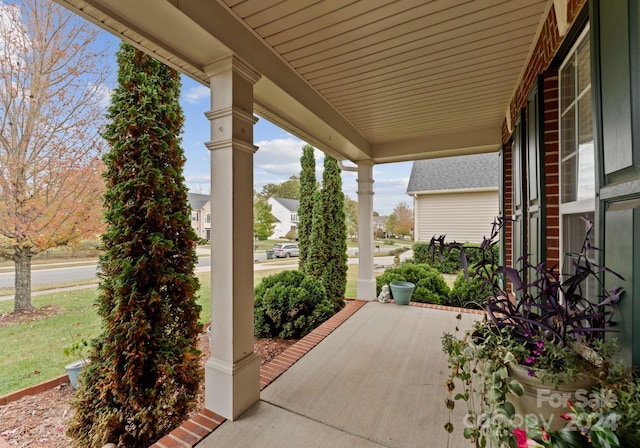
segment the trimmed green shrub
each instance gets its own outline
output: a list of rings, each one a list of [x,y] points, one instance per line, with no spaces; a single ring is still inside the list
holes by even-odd
[[[256,337],[262,337],[301,338],[334,314],[334,305],[327,297],[326,292],[321,282],[310,276],[296,270],[290,270],[266,277],[255,289],[254,318],[254,333]]]
[[[410,248],[405,246],[404,246],[390,250],[389,253],[389,255],[399,255],[411,249]]]
[[[426,277],[420,279],[416,285],[412,298],[413,301],[425,303],[440,304],[448,304],[448,300],[450,292],[451,291],[439,272],[431,268],[427,273]]]
[[[407,263],[395,268],[388,269],[381,275],[376,278],[377,294],[379,294],[383,285],[388,284],[394,281],[407,281],[415,284],[415,289],[412,296],[412,301],[425,303],[442,304],[448,303],[449,296],[450,292],[449,288],[439,272],[425,264],[415,264]]]
[[[469,279],[465,278],[463,271],[458,274],[451,291],[449,301],[451,305],[465,308],[476,309],[484,309],[483,305],[491,294],[491,288],[481,277],[477,276],[472,272],[469,273]]]
[[[413,250],[414,254],[413,254],[415,262],[419,264],[425,264],[429,262],[430,258],[429,243],[421,242],[416,242],[413,246]]]

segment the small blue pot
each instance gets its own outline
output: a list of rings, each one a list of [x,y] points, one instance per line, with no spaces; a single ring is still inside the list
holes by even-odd
[[[408,305],[411,299],[412,294],[415,288],[415,284],[410,282],[402,281],[396,281],[389,284],[391,290],[391,294],[393,298],[395,303],[399,305]]]
[[[76,389],[78,388],[78,377],[82,370],[88,362],[84,360],[80,360],[69,364],[65,366],[65,368],[69,377],[69,380],[73,388]]]

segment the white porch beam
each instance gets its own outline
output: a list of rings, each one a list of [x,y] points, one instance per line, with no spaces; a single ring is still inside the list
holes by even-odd
[[[357,298],[361,300],[374,300],[376,296],[376,283],[374,273],[373,206],[373,184],[374,182],[372,174],[374,164],[370,161],[358,162],[358,179],[357,177],[358,188],[357,192],[358,198],[358,233],[359,255],[359,272],[357,284]]]
[[[211,123],[211,141],[205,144],[211,152],[212,251],[211,270],[212,355],[205,365],[205,407],[230,420],[234,420],[260,398],[259,380],[260,357],[253,351],[253,310],[254,306],[253,287],[253,156],[257,148],[253,144],[253,126],[257,120],[253,115],[253,87],[260,75],[231,55],[205,68],[210,75],[211,93],[211,111],[205,114]]]
[[[383,163],[409,161],[417,159],[434,158],[467,155],[491,152],[497,152],[501,146],[502,138],[500,125],[494,127],[469,131],[462,130],[447,134],[435,135],[424,138],[408,140],[398,140],[391,142],[376,144],[372,146],[372,158],[375,163]]]

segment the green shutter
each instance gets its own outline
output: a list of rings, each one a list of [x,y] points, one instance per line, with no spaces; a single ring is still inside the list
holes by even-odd
[[[545,251],[546,251],[544,226],[545,220],[543,147],[544,129],[543,108],[541,78],[539,78],[528,99],[526,109],[526,168],[527,174],[526,178],[527,186],[526,193],[527,235],[527,249],[530,256],[530,262],[535,265],[545,260]]]
[[[517,263],[520,257],[526,253],[526,236],[527,228],[526,217],[527,219],[525,192],[526,192],[525,175],[525,160],[524,119],[521,115],[514,127],[512,151],[512,171],[513,193],[513,220],[512,227],[513,231],[512,240],[512,261],[515,267],[520,265]]]
[[[593,91],[596,132],[596,151],[600,174],[599,205],[602,221],[603,263],[626,278],[623,283],[612,276],[606,276],[605,283],[607,288],[621,284],[625,292],[616,317],[620,324],[617,336],[622,347],[622,356],[628,362],[640,367],[640,303],[637,299],[640,286],[640,128],[638,123],[640,115],[639,83],[640,55],[640,42],[639,38],[640,16],[638,2],[623,0],[593,0],[591,4]]]

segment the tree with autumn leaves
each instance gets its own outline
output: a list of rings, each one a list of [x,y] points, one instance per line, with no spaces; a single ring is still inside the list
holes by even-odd
[[[414,225],[414,219],[413,212],[405,201],[397,204],[392,213],[387,219],[385,223],[388,232],[395,235],[405,236],[410,235]]]
[[[97,310],[102,322],[102,332],[92,343],[91,361],[81,376],[81,386],[74,399],[75,414],[68,430],[78,447],[101,447],[110,441],[120,447],[148,447],[182,422],[194,406],[202,375],[196,343],[202,328],[198,322],[200,309],[196,302],[199,284],[194,274],[197,258],[195,252],[197,238],[191,224],[183,171],[185,159],[180,140],[184,118],[179,102],[180,78],[177,72],[128,44],[122,44],[118,56],[118,86],[113,95],[104,136],[110,148],[104,158],[106,187],[104,204],[107,226],[102,238]]]
[[[17,5],[0,4],[0,258],[12,260],[15,265],[15,291],[14,312],[31,310],[31,259],[36,254],[56,246],[71,245],[85,237],[95,237],[101,229],[100,199],[102,190],[100,156],[104,144],[99,134],[107,102],[103,81],[106,73],[105,52],[96,45],[97,29],[51,1],[24,0]]]

